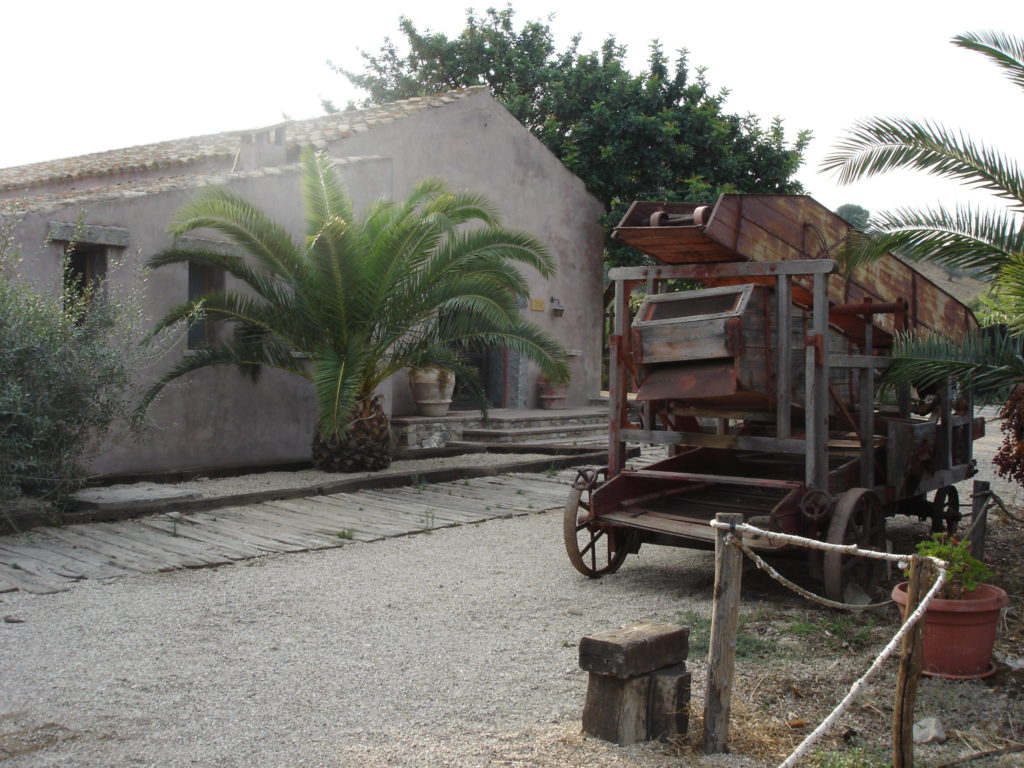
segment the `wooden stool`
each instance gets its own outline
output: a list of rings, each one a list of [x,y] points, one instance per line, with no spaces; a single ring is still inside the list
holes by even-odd
[[[579,644],[579,665],[590,673],[583,719],[583,731],[589,735],[622,745],[655,739],[664,739],[687,733],[691,678],[685,664],[688,654],[688,628],[653,622],[637,622],[621,628],[584,637]]]

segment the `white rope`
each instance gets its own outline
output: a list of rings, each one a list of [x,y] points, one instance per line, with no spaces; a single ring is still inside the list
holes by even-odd
[[[750,549],[738,538],[731,535],[726,536],[727,542],[735,545],[754,562],[757,567],[786,587],[800,595],[812,601],[827,607],[842,610],[855,610],[860,611],[865,609],[881,607],[891,604],[891,600],[878,603],[858,605],[834,601],[811,592],[791,581],[779,573],[754,551]]]
[[[944,585],[947,577],[946,563],[940,559],[928,557],[938,571],[936,580],[924,598],[866,671],[852,686],[847,694],[833,710],[777,768],[792,768],[847,709],[866,682],[892,654],[904,637],[923,615],[929,603]],[[731,524],[712,520],[709,525],[718,529],[729,530],[734,536],[739,533],[747,533],[808,548],[840,552],[853,555],[898,562],[907,560],[906,556],[860,549],[853,545],[836,545],[793,535],[767,531],[745,524]],[[737,543],[744,548],[737,538]]]
[[[834,723],[846,710],[870,676],[877,671],[923,614],[929,603],[946,582],[946,563],[936,558],[927,558],[939,569],[935,583],[914,611],[864,674],[853,685],[848,693],[827,718],[812,732],[804,740],[777,768],[791,768],[804,756],[807,751]]]
[[[871,550],[861,550],[854,544],[844,545],[832,544],[794,535],[765,530],[746,524],[732,524],[711,520],[710,524],[713,528],[728,530],[733,533],[745,533],[799,546],[826,551],[831,551],[900,563],[908,561],[907,555],[893,554]]]

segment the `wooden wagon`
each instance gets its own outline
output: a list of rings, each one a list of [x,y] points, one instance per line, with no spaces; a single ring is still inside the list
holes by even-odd
[[[610,445],[608,466],[580,472],[571,490],[564,521],[566,550],[575,568],[590,577],[613,572],[645,543],[712,548],[714,533],[708,522],[719,512],[742,512],[746,521],[765,529],[879,549],[886,547],[885,518],[900,513],[931,519],[935,528],[954,529],[960,515],[955,484],[975,474],[971,442],[982,434],[984,421],[974,418],[969,392],[955,401],[951,385],[927,394],[901,390],[887,402],[876,402],[876,382],[897,332],[922,327],[959,337],[977,324],[969,309],[905,262],[892,254],[843,275],[838,262],[852,227],[808,196],[723,195],[714,206],[636,201],[613,235],[654,259],[655,266],[614,268],[614,327],[610,342]],[[857,599],[849,590],[870,594],[878,584],[880,563],[830,552],[810,565],[823,576],[826,594],[833,599]],[[670,445],[669,457],[643,468],[625,468],[626,442]],[[763,536],[745,541],[753,549],[771,553],[784,549]]]

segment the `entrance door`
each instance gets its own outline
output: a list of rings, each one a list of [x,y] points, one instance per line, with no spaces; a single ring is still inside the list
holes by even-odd
[[[467,355],[468,363],[478,369],[484,390],[485,399],[490,407],[507,407],[505,381],[506,353],[502,350],[475,348]],[[457,378],[451,408],[457,410],[471,410],[479,408],[479,404],[467,387]]]

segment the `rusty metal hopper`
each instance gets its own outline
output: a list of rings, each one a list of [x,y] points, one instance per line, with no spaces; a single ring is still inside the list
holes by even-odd
[[[694,265],[693,276],[711,287],[741,282],[734,278],[715,277],[714,263],[733,261],[773,262],[802,259],[836,258],[852,228],[847,222],[811,198],[801,195],[753,195],[725,194],[712,207],[686,203],[635,201],[612,235],[663,264]],[[968,308],[900,258],[890,254],[874,263],[859,267],[849,275],[831,275],[827,289],[831,306],[855,304],[868,300],[879,303],[905,302],[907,325],[942,332],[957,338],[978,324]],[[895,331],[893,314],[878,314],[873,321],[881,335],[875,339],[876,346],[884,346]],[[836,327],[855,338],[862,321],[838,313],[829,320]],[[808,280],[794,282],[793,301],[808,307],[812,288]]]

